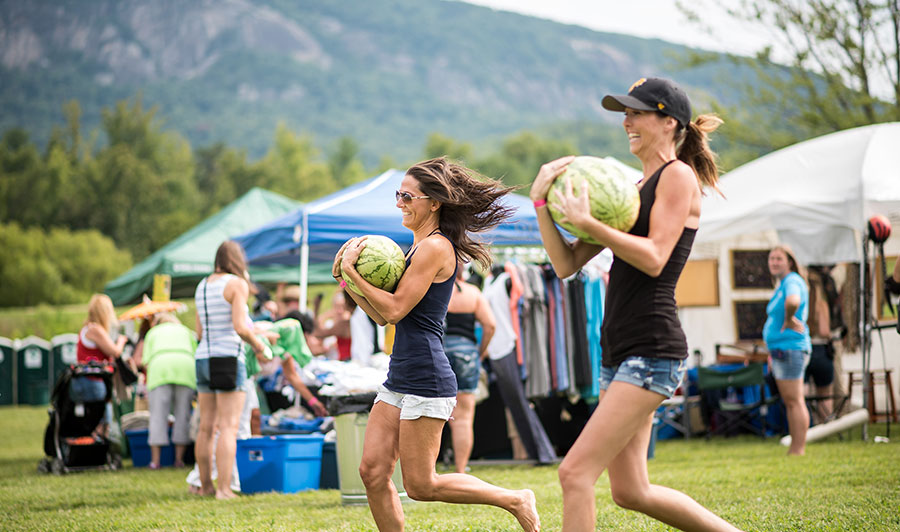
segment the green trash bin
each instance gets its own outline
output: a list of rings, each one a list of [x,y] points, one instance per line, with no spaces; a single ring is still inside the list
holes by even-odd
[[[51,339],[51,350],[52,354],[51,361],[51,386],[54,386],[60,376],[68,366],[72,365],[77,363],[77,352],[78,334],[68,333],[55,336]]]
[[[51,390],[50,356],[51,350],[51,344],[45,340],[34,336],[30,336],[16,342],[16,359],[17,403],[21,405],[27,404],[36,405],[48,404]]]
[[[338,472],[342,505],[363,505],[367,504],[365,488],[358,471],[361,461],[366,427],[369,415],[367,412],[341,414],[334,417],[337,436],[336,448],[337,454]],[[403,503],[411,501],[403,488],[400,463],[397,462],[392,479]]]
[[[15,355],[15,351],[13,341],[8,338],[0,337],[0,405],[11,405],[15,403],[13,381]]]

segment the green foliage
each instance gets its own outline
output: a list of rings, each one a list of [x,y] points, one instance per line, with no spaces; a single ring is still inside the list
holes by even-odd
[[[728,145],[736,148],[735,157],[740,150],[749,158],[813,137],[859,126],[900,120],[900,12],[895,3],[842,0],[819,0],[808,2],[794,2],[783,0],[754,0],[737,4],[727,12],[737,21],[750,22],[768,29],[773,37],[773,44],[759,51],[756,58],[730,57],[732,64],[750,69],[752,77],[739,76],[731,83],[741,98],[737,105],[724,105],[718,109],[727,124],[721,134],[728,137]],[[721,56],[696,53],[686,65],[721,65]],[[716,8],[713,1],[693,3],[686,12],[698,21],[704,9]],[[768,109],[768,113],[760,113],[758,109]]]
[[[337,183],[332,174],[327,163],[319,161],[319,152],[309,136],[301,136],[289,130],[284,124],[280,124],[276,133],[274,145],[262,160],[262,164],[266,165],[268,170],[259,186],[281,194],[306,202],[313,200],[338,189]]]
[[[95,230],[81,231],[72,231],[56,228],[46,232],[37,228],[24,229],[15,223],[0,226],[0,249],[4,250],[0,257],[0,279],[8,280],[0,284],[0,307],[34,305],[40,303],[70,303],[85,300],[94,292],[102,291],[104,284],[131,266],[131,259],[128,253],[117,249],[112,241]]]

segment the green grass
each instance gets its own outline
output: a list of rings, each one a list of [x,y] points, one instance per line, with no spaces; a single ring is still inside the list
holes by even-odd
[[[0,515],[0,530],[113,530],[161,531],[242,530],[366,531],[376,530],[367,507],[341,507],[339,491],[329,490],[291,494],[260,494],[229,501],[204,500],[187,494],[184,478],[188,470],[165,469],[160,471],[131,468],[128,460],[125,469],[117,472],[94,472],[58,476],[37,474],[36,466],[42,454],[42,436],[47,417],[45,407],[0,407]],[[897,443],[866,443],[857,436],[810,444],[805,458],[789,458],[773,438],[765,441],[750,437],[730,439],[661,441],[649,465],[651,481],[685,491],[706,506],[747,531],[900,531],[900,455]],[[518,531],[512,516],[492,507],[433,503],[414,503],[404,506],[408,531]],[[530,487],[536,492],[544,530],[553,531],[561,528],[561,494],[554,466],[474,466],[473,475],[506,487]],[[599,531],[662,531],[671,529],[642,515],[617,508],[610,499],[608,479],[604,474],[596,485]],[[885,433],[884,425],[870,426],[870,436]]]

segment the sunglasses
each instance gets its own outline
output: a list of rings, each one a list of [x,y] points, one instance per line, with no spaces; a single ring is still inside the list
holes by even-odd
[[[413,196],[409,193],[404,191],[399,191],[395,191],[395,196],[396,200],[402,200],[406,204],[411,203],[412,200],[419,199],[427,199],[431,197],[426,195],[418,196]]]

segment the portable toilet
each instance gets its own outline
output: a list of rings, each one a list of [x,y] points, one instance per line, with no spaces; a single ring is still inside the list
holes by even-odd
[[[73,333],[67,333],[54,336],[51,340],[51,349],[52,353],[51,362],[51,387],[55,385],[60,376],[68,366],[77,363],[77,351],[78,335]]]
[[[15,359],[15,352],[13,340],[4,337],[0,337],[0,405],[11,405],[15,403],[13,382],[13,378]]]
[[[50,358],[51,344],[45,340],[34,336],[16,341],[16,356],[17,404],[23,404],[40,405],[49,403],[51,388]]]

